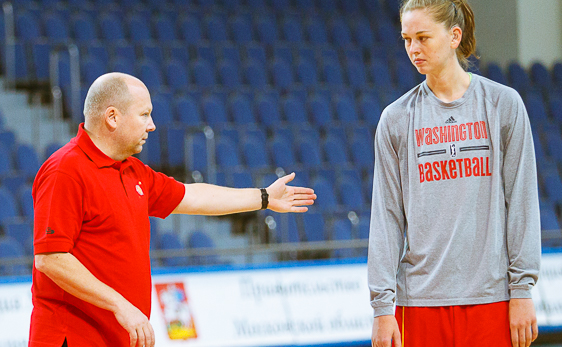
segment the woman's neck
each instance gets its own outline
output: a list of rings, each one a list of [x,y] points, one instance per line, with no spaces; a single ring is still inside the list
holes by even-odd
[[[461,98],[469,87],[471,79],[469,74],[458,64],[452,64],[451,68],[446,68],[434,74],[432,73],[428,73],[426,78],[428,87],[431,89],[437,98],[444,102],[451,102]]]

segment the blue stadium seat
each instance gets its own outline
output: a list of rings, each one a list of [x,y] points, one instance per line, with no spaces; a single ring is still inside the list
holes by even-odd
[[[9,130],[3,130],[1,131],[0,132],[0,144],[4,146],[4,148],[8,151],[12,151],[10,150],[15,149],[16,142],[15,133]]]
[[[305,25],[308,41],[313,44],[328,44],[328,36],[325,24],[323,20],[318,17],[312,17]]]
[[[130,39],[134,42],[138,43],[142,43],[148,41],[152,39],[151,26],[147,23],[145,18],[137,14],[135,14],[129,17],[128,24],[129,29],[128,31]]]
[[[325,227],[324,218],[322,214],[317,212],[308,212],[303,215],[303,221],[304,233],[307,241],[323,241],[327,240],[325,233]]]
[[[367,83],[367,76],[363,62],[351,61],[347,61],[347,73],[349,84],[353,87],[360,89],[365,87]]]
[[[289,0],[271,0],[272,4],[272,9],[275,11],[285,12],[289,10],[290,10],[290,5],[291,5]]]
[[[371,73],[371,77],[376,87],[383,89],[392,88],[393,84],[391,75],[387,64],[385,64],[383,60],[374,59],[371,64],[370,69]]]
[[[19,201],[20,209],[22,213],[23,217],[24,217],[30,220],[34,219],[34,207],[32,193],[32,189],[31,185],[25,185],[20,188],[17,196]]]
[[[134,64],[137,60],[137,57],[135,51],[135,47],[131,44],[126,41],[118,41],[120,42],[115,42],[114,47],[114,56],[116,59],[119,58],[123,58],[130,62]]]
[[[553,201],[558,203],[562,203],[562,182],[559,175],[555,173],[544,173],[543,180],[547,195]]]
[[[17,38],[29,41],[37,39],[42,36],[41,32],[41,28],[38,21],[32,13],[28,12],[23,12],[16,16],[16,21],[15,26],[16,34],[15,32]]]
[[[556,62],[558,63],[555,63],[552,69],[552,76],[554,81],[558,86],[562,86],[562,63],[560,62]]]
[[[413,88],[417,85],[415,73],[412,64],[408,61],[397,61],[395,64],[395,74],[398,87],[400,91],[404,93]]]
[[[91,18],[86,15],[82,14],[78,14],[73,17],[72,24],[74,35],[75,40],[81,43],[88,43],[97,39],[98,37],[96,30],[95,24]]]
[[[350,146],[352,157],[353,163],[356,168],[371,170],[374,165],[374,139],[371,137],[366,137],[361,135],[355,134],[352,138]]]
[[[234,122],[239,125],[256,124],[256,118],[250,101],[245,95],[237,94],[230,98],[230,110],[233,117]]]
[[[52,49],[52,45],[46,40],[40,39],[33,42],[31,46],[32,52],[33,68],[34,66],[35,78],[40,82],[45,82],[49,80],[50,74],[49,65],[50,53]]]
[[[101,29],[102,38],[108,41],[113,42],[123,40],[125,39],[125,35],[121,19],[117,18],[117,16],[109,13],[110,14],[102,14],[99,18],[99,26]]]
[[[231,61],[223,59],[219,64],[218,69],[221,81],[223,86],[230,89],[235,89],[239,88],[242,84],[240,73],[237,66]]]
[[[289,242],[292,243],[301,241],[299,229],[297,223],[295,214],[289,213],[285,214],[276,214],[272,216],[276,221],[277,225],[276,232],[277,233],[276,238],[277,242],[281,242],[285,243]]]
[[[315,4],[314,0],[296,0],[296,8],[307,11],[308,12],[314,12],[315,8]]]
[[[197,44],[201,42],[203,38],[201,27],[199,19],[194,16],[190,16],[183,18],[180,22],[180,31],[182,35],[184,42],[188,44]]]
[[[176,99],[176,109],[177,119],[182,123],[188,126],[195,127],[200,127],[203,123],[199,109],[197,103],[191,97],[187,96],[183,96]]]
[[[216,15],[211,15],[205,19],[205,24],[208,38],[212,41],[219,42],[223,42],[228,40],[226,24],[223,19]]]
[[[270,161],[266,146],[265,141],[259,139],[255,137],[251,137],[243,140],[243,150],[246,164],[250,169],[255,170],[264,170],[270,167]]]
[[[217,142],[216,146],[217,160],[219,167],[230,170],[233,169],[240,168],[241,162],[239,157],[238,150],[237,146],[230,140],[225,138],[220,138]]]
[[[294,96],[288,96],[282,101],[285,118],[289,123],[294,124],[307,124],[308,122],[305,107],[303,102]]]
[[[349,160],[346,151],[346,146],[341,140],[337,138],[332,136],[328,136],[324,141],[323,146],[325,155],[328,161],[331,165],[335,167],[347,165],[349,164]]]
[[[238,10],[242,4],[241,5],[241,0],[223,0],[222,2],[225,9],[230,10]]]
[[[230,23],[231,28],[233,35],[234,41],[238,43],[245,43],[252,42],[253,38],[251,22],[247,20],[244,16],[239,15],[234,18]]]
[[[142,159],[141,160],[154,169],[161,168],[162,166],[162,150],[160,138],[162,129],[157,126],[156,130],[150,133],[142,151],[141,154]]]
[[[90,56],[86,58],[81,60],[82,82],[87,85],[91,85],[98,77],[108,72],[107,66],[103,65],[101,61],[94,56]]]
[[[200,87],[207,88],[212,87],[216,84],[214,71],[211,65],[207,60],[199,59],[193,63],[192,67],[195,83]]]
[[[368,210],[368,204],[364,201],[361,183],[360,179],[357,179],[350,175],[343,175],[339,177],[338,186],[338,191],[342,201],[343,205],[348,209],[356,211],[363,211]]]
[[[91,41],[83,44],[83,51],[86,52],[82,54],[85,56],[95,57],[97,59],[105,66],[109,66],[110,59],[109,55],[108,46],[100,41]]]
[[[307,139],[301,139],[298,144],[299,154],[299,160],[302,165],[308,168],[313,168],[322,166],[322,157],[320,149],[318,142],[313,140]]]
[[[269,147],[271,152],[274,164],[276,167],[280,167],[286,169],[294,167],[296,165],[296,161],[295,154],[293,149],[293,145],[286,139],[282,136],[276,136],[270,143]]]
[[[167,84],[173,92],[179,92],[187,90],[189,85],[189,75],[184,63],[180,61],[176,60],[171,60],[166,63],[165,66]]]
[[[153,93],[152,102],[153,108],[152,112],[152,116],[153,120],[156,125],[166,125],[172,123],[174,120],[173,116],[174,114],[171,108],[171,101],[166,94],[159,94]]]
[[[541,94],[535,93],[527,93],[525,100],[525,105],[527,109],[530,121],[538,121],[547,122],[548,118],[545,105]]]
[[[554,94],[550,96],[549,103],[549,107],[550,113],[554,119],[559,123],[557,124],[562,124],[562,94],[560,93],[552,93]]]
[[[245,66],[244,71],[246,82],[252,87],[257,89],[266,87],[268,85],[266,72],[264,66],[259,62],[255,60],[249,60]]]
[[[14,167],[11,158],[11,153],[6,147],[4,144],[0,143],[0,177],[6,175],[14,170]]]
[[[245,46],[245,52],[247,59],[251,61],[252,60],[256,61],[262,65],[263,66],[267,63],[267,59],[265,50],[264,46],[260,44],[251,43]]]
[[[398,32],[399,32],[388,19],[384,20],[379,20],[377,26],[377,41],[388,47],[396,47],[400,44]]]
[[[167,140],[166,144],[167,152],[167,161],[168,167],[173,168],[182,168],[185,164],[185,150],[186,130],[184,126],[180,124],[174,124],[166,127]]]
[[[161,44],[148,43],[144,43],[142,46],[142,56],[146,59],[151,61],[160,66],[163,65],[164,59],[164,54],[162,50]]]
[[[177,234],[172,231],[162,232],[161,231],[159,239],[160,248],[163,250],[175,250],[184,248]],[[162,259],[164,266],[169,266],[173,267],[180,266],[188,266],[190,263],[188,257],[182,256],[177,257],[166,257]]]
[[[374,95],[365,93],[359,98],[359,104],[363,120],[368,124],[374,127],[377,125],[380,117],[381,111],[380,103]]]
[[[521,65],[517,63],[511,63],[508,67],[508,73],[510,84],[512,87],[521,92],[527,90],[530,85],[530,80],[527,74]]]
[[[190,170],[193,171],[206,172],[207,166],[207,153],[206,140],[204,135],[202,132],[198,132],[198,133],[190,135],[188,138],[188,148],[187,163]]]
[[[352,230],[350,221],[346,218],[347,219],[339,219],[334,222],[332,229],[332,240],[352,240]],[[353,257],[353,249],[348,248],[344,249],[337,249],[333,250],[332,258],[346,258]]]
[[[218,48],[220,53],[219,54],[222,58],[224,61],[228,61],[232,64],[238,69],[242,66],[242,62],[240,50],[238,46],[239,45],[229,44],[223,44]]]
[[[274,127],[278,125],[282,121],[279,106],[278,100],[274,99],[271,95],[261,94],[257,96],[255,103],[258,117],[261,124],[267,127]]]
[[[202,107],[204,116],[206,123],[212,126],[223,125],[228,123],[227,113],[223,101],[217,96],[212,95],[203,99]]]
[[[530,70],[532,79],[534,84],[535,85],[545,89],[552,86],[552,80],[548,71],[543,64],[537,62],[532,65]]]
[[[45,16],[44,20],[45,32],[48,39],[55,43],[66,43],[70,38],[68,24],[67,19],[64,20],[55,14],[50,14]]]
[[[233,187],[236,188],[250,188],[255,187],[251,174],[247,171],[237,171],[239,172],[234,172],[232,173],[232,177]]]
[[[32,177],[30,177],[22,171],[15,171],[8,174],[2,178],[2,185],[7,188],[15,198],[18,194],[20,189],[25,185],[28,180],[31,180]]]
[[[342,47],[346,47],[352,43],[350,30],[346,22],[342,18],[336,17],[332,23],[332,42],[337,46]]]
[[[546,142],[549,154],[553,158],[559,162],[557,163],[562,163],[562,139],[560,131],[555,128],[546,131],[542,134],[546,136]]]
[[[17,241],[10,237],[6,236],[0,238],[0,258],[15,258],[24,257],[25,253],[22,246]],[[0,275],[7,276],[29,275],[30,272],[27,266],[22,264],[11,264],[9,265],[4,265],[0,266]]]
[[[294,82],[294,78],[292,69],[290,65],[282,59],[277,59],[273,61],[271,66],[272,74],[274,83],[276,87],[285,89],[290,87]]]
[[[314,202],[315,206],[324,211],[331,212],[335,211],[338,207],[338,203],[334,189],[332,183],[328,180],[322,177],[318,177],[313,180],[310,187],[314,189],[314,193],[319,197],[321,197]]]
[[[372,29],[371,29],[369,21],[365,17],[361,17],[355,24],[354,32],[355,40],[360,47],[369,48],[373,46],[375,42]]]
[[[356,105],[355,101],[348,95],[342,94],[338,95],[334,98],[335,102],[335,108],[338,120],[343,124],[347,125],[351,125],[355,124],[360,120],[357,114]]]
[[[489,63],[487,67],[487,72],[486,77],[496,82],[506,85],[508,84],[507,79],[504,74],[500,66],[495,63]]]
[[[318,78],[317,74],[316,65],[310,61],[306,59],[300,58],[297,64],[296,68],[298,79],[303,85],[307,87],[311,87],[315,86],[318,82]]]
[[[19,217],[14,218],[5,220],[2,224],[2,228],[5,235],[12,238],[18,242],[22,247],[31,236],[32,238],[33,230],[31,220]]]
[[[292,17],[288,17],[284,20],[282,28],[285,40],[292,43],[300,43],[304,41],[303,30],[300,21],[296,18]]]
[[[172,61],[174,60],[181,63],[185,65],[187,65],[190,59],[190,56],[187,45],[185,45],[182,43],[174,43],[170,45],[169,46],[170,54],[170,58]]]
[[[153,62],[149,60],[145,60],[140,63],[138,67],[140,78],[152,93],[157,92],[161,90],[163,86],[163,80],[161,72],[158,64]]]
[[[343,1],[341,4],[345,13],[350,14],[357,14],[360,10],[359,0],[345,0],[347,1]]]
[[[6,188],[0,186],[0,201],[2,201],[2,204],[0,204],[0,223],[2,223],[6,220],[10,218],[17,217],[18,215],[16,202],[14,197],[10,191]]]
[[[207,249],[212,249],[216,247],[213,241],[208,235],[201,231],[193,231],[189,236],[188,244],[187,244],[189,248],[194,249],[202,248]],[[215,255],[209,255],[201,256],[197,255],[191,257],[190,260],[191,265],[210,265],[219,263],[219,258]]]
[[[273,52],[274,60],[281,60],[290,65],[294,64],[293,63],[293,59],[292,46],[289,44],[281,43],[277,43],[273,48]]]
[[[216,65],[217,59],[217,58],[215,50],[215,45],[212,45],[208,43],[202,43],[196,46],[197,56],[200,59],[202,59],[210,63],[212,68]]]
[[[262,43],[271,44],[276,43],[279,39],[277,29],[277,25],[274,17],[270,16],[260,16],[257,20],[256,26],[259,39]]]
[[[26,177],[31,178],[35,177],[36,174],[39,169],[40,165],[37,153],[33,147],[29,145],[22,144],[17,147],[16,154],[16,160],[17,168],[24,173]]]
[[[311,113],[313,123],[317,126],[325,126],[333,121],[332,112],[328,99],[318,94],[314,96],[309,100],[309,106]]]
[[[551,205],[545,205],[541,204],[540,212],[541,228],[543,230],[554,230],[558,231],[559,237],[562,237],[562,233],[560,233],[560,226],[557,219],[555,211]]]
[[[174,23],[167,17],[161,15],[156,19],[155,26],[156,32],[156,36],[159,42],[165,42],[176,41],[178,38],[176,32]]]
[[[110,63],[111,69],[112,71],[117,72],[125,73],[130,75],[134,75],[135,71],[133,63],[127,59],[123,57],[119,57]]]
[[[321,0],[323,1],[319,1],[318,4],[320,8],[323,12],[329,13],[331,14],[335,12],[336,12],[337,14],[338,10],[336,3],[336,0]]]
[[[15,56],[16,64],[15,69],[16,67],[15,75],[16,81],[27,82],[30,80],[31,76],[28,66],[28,55],[25,49],[27,47],[21,42],[16,42],[15,45]]]
[[[324,61],[323,68],[324,77],[326,82],[330,84],[337,85],[343,85],[343,76],[341,68],[339,61],[330,59]]]

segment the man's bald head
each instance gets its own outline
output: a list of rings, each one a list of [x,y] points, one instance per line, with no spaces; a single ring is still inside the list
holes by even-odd
[[[128,108],[132,101],[133,97],[129,89],[130,85],[144,85],[139,79],[127,74],[113,72],[98,77],[92,84],[89,89],[85,100],[84,111],[85,120],[87,125],[95,126],[104,119],[104,113],[108,107],[113,106],[122,113],[126,113]]]

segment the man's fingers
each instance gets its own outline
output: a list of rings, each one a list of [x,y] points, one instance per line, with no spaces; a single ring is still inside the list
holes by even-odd
[[[539,329],[538,331],[538,326],[536,321],[535,320],[532,324],[532,341],[535,341],[538,337]]]
[[[400,330],[394,330],[393,337],[393,341],[394,347],[401,347],[401,335],[399,331]]]
[[[133,329],[130,333],[130,347],[135,347],[137,343],[138,337],[137,338],[137,333],[135,329]]]
[[[511,335],[512,347],[519,347],[519,337],[518,333],[517,328],[513,327],[511,327]]]
[[[147,346],[144,331],[142,326],[138,326],[136,330],[138,335],[137,346],[139,347],[143,347]]]
[[[282,181],[286,184],[293,180],[295,178],[295,174],[294,172],[281,178]]]
[[[309,208],[305,207],[292,206],[290,210],[290,212],[299,213],[303,213],[308,211],[308,209]]]
[[[154,335],[150,324],[148,322],[147,324],[143,326],[143,330],[145,338],[145,343],[144,347],[153,347],[154,345]]]
[[[525,346],[528,347],[531,345],[532,339],[532,330],[530,325],[527,325],[526,329],[525,330]]]
[[[518,329],[519,343],[519,347],[526,347],[525,338],[525,328],[520,328]]]
[[[293,187],[295,196],[296,195],[299,194],[316,195],[314,193],[314,190],[310,188],[300,187]]]
[[[316,199],[316,195],[314,194],[296,194],[292,197],[296,200],[312,200]]]

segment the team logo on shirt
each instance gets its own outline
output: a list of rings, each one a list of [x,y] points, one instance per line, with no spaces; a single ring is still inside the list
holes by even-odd
[[[49,226],[46,230],[46,234],[50,235],[54,234],[55,231],[51,228]]]
[[[141,187],[139,186],[143,183],[140,182],[140,180],[136,186],[136,190],[139,195],[142,196],[144,195],[144,193]]]
[[[453,158],[457,156],[457,154],[456,147],[454,143],[450,144],[450,152],[452,158],[453,156]]]

